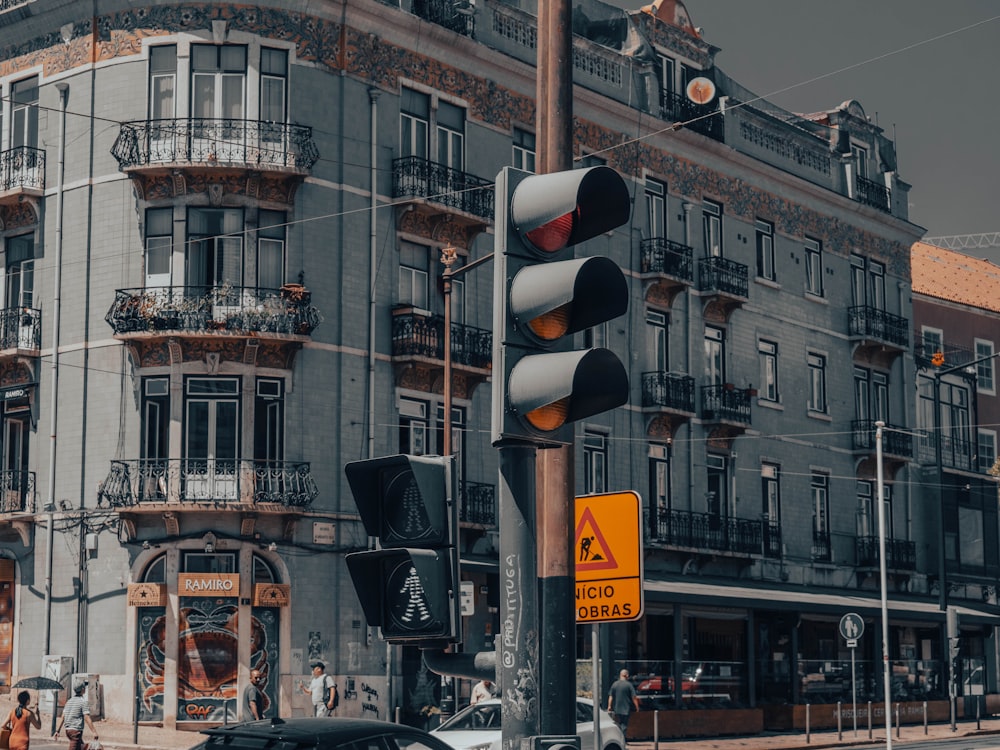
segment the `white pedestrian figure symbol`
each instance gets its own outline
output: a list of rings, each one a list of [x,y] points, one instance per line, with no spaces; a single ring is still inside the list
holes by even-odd
[[[847,617],[845,620],[845,630],[846,634],[849,639],[856,639],[858,636],[858,627],[855,618],[851,617]]]

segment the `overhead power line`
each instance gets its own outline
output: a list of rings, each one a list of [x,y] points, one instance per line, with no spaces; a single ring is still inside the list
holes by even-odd
[[[923,242],[948,249],[956,250],[995,247],[1000,246],[1000,232],[956,235],[948,236],[928,237],[922,238]]]

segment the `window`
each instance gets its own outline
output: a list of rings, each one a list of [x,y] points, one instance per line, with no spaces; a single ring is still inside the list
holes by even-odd
[[[977,467],[980,472],[987,473],[992,469],[996,461],[997,456],[996,449],[997,433],[995,430],[983,429],[978,429],[977,452]]]
[[[876,483],[872,481],[862,480],[857,482],[858,506],[858,537],[878,537],[880,533],[877,500],[878,495]],[[884,519],[887,540],[893,538],[893,522],[891,496],[891,485],[883,483],[883,499]]]
[[[647,179],[645,183],[645,195],[647,226],[646,238],[664,238],[668,237],[666,218],[666,186],[659,181]]]
[[[608,335],[607,320],[584,331],[585,348],[607,348]]]
[[[870,395],[869,371],[863,368],[855,367],[854,372],[855,400],[855,411],[856,419],[862,421],[868,420],[871,414]]]
[[[237,464],[240,452],[241,419],[240,382],[239,378],[220,378],[190,377],[185,380],[185,396],[183,414],[184,459],[182,463],[184,496],[187,500],[204,501],[233,501],[239,498]]]
[[[704,249],[706,256],[719,257],[723,256],[722,237],[722,205],[709,200],[703,200],[703,235]]]
[[[758,396],[765,401],[775,402],[779,401],[778,382],[778,345],[774,342],[763,340],[757,342],[760,362],[760,378],[761,388]]]
[[[518,169],[530,172],[535,172],[536,168],[536,138],[535,134],[519,128],[514,128],[513,139],[513,166]]]
[[[722,385],[725,381],[725,362],[724,333],[722,329],[711,326],[706,326],[704,343],[705,349],[705,385]]]
[[[149,100],[148,107],[150,120],[172,120],[176,115],[176,45],[161,45],[149,48]],[[173,130],[173,123],[165,123],[170,126],[169,130]]]
[[[437,111],[437,163],[458,171],[464,171],[464,151],[465,111],[461,108],[446,102],[440,102]]]
[[[780,525],[780,508],[779,467],[775,464],[764,462],[761,466],[762,490],[762,512],[772,524]]]
[[[14,82],[11,87],[11,148],[29,147],[34,148],[38,146],[38,76],[33,77]]]
[[[992,341],[975,339],[975,356],[977,360],[982,360],[976,363],[976,382],[978,391],[990,394],[995,394],[995,359],[992,358],[994,354],[994,346]]]
[[[400,422],[399,447],[400,453],[416,455],[424,455],[428,453],[427,433],[428,429],[428,406],[426,402],[401,397],[399,406]]]
[[[666,93],[673,93],[676,89],[675,77],[676,75],[676,66],[675,62],[672,58],[658,54],[657,56],[660,62],[660,80],[661,90]]]
[[[757,265],[757,273],[758,277],[774,281],[776,278],[774,256],[774,225],[770,222],[758,219],[755,221]]]
[[[813,559],[829,560],[831,556],[830,541],[829,510],[828,489],[829,479],[828,474],[812,472],[810,485],[811,491],[813,514]]]
[[[285,283],[285,251],[286,217],[283,211],[260,210],[259,215],[259,228],[257,234],[257,277],[256,284],[259,289],[279,289]]]
[[[206,290],[226,284],[236,287],[243,286],[243,241],[244,217],[241,209],[233,208],[218,209],[204,208],[189,208],[187,219],[187,286]]]
[[[455,466],[460,466],[464,448],[465,428],[465,409],[453,406],[451,416],[451,453],[459,457]],[[435,452],[439,455],[444,455],[444,404],[439,402],[436,406],[436,441]]]
[[[254,434],[254,459],[258,462],[281,462],[284,458],[284,384],[282,380],[267,378],[259,378],[256,383]]]
[[[804,242],[804,246],[806,257],[806,291],[811,294],[818,296],[823,296],[822,261],[821,245],[816,239],[806,238]]]
[[[607,436],[602,433],[591,431],[585,431],[583,444],[584,458],[584,493],[589,494],[607,491]]]
[[[398,304],[410,305],[421,310],[429,310],[428,291],[428,281],[429,277],[428,266],[429,249],[424,246],[403,242],[400,249],[400,260],[398,294]]]
[[[827,413],[826,386],[826,356],[811,353],[806,356],[809,372],[809,392],[808,409],[813,412],[822,413]]]
[[[717,524],[722,517],[728,515],[727,474],[727,458],[721,454],[706,454],[706,480],[705,511],[712,517],[708,520],[710,524]]]
[[[885,265],[869,259],[868,264],[868,278],[869,304],[878,310],[885,310]]]
[[[669,464],[670,458],[670,450],[667,445],[657,444],[650,444],[648,453],[649,459],[649,470],[651,509],[657,513],[670,509],[671,502]]]
[[[8,238],[6,242],[6,251],[5,255],[6,265],[6,295],[5,302],[7,308],[33,308],[34,244],[34,234],[27,234]]]
[[[412,156],[426,159],[429,152],[429,136],[430,100],[428,96],[405,87],[402,91],[400,121],[400,153],[402,157]]]
[[[286,120],[286,101],[287,61],[288,51],[261,47],[260,78],[260,119],[266,123],[284,124]],[[263,135],[267,136],[280,137],[283,128],[266,129]]]
[[[191,46],[192,83],[191,90],[192,102],[191,111],[192,117],[216,119],[243,120],[245,116],[245,84],[247,65],[247,50],[244,46],[195,44]]]
[[[143,406],[142,415],[143,422],[142,431],[141,457],[145,459],[165,459],[169,457],[169,380],[163,376],[154,378],[147,378],[142,381]]]
[[[921,328],[921,353],[925,359],[930,359],[937,352],[944,353],[943,334],[943,330],[931,328],[925,326]]]
[[[668,372],[669,368],[668,358],[667,315],[659,310],[647,309],[646,318],[648,345],[647,350],[651,359],[650,370],[654,372]]]
[[[173,212],[172,208],[158,208],[156,209],[147,209],[145,216],[145,282],[146,288],[167,287],[171,286],[171,258],[172,252]]]
[[[867,149],[861,146],[855,144],[851,144],[851,150],[857,169],[857,175],[862,178],[867,179],[869,175],[868,156]]]

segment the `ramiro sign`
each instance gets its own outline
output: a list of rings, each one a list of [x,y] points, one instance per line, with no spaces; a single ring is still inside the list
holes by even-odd
[[[226,596],[235,597],[239,595],[239,574],[231,573],[180,573],[178,577],[178,595],[183,596]]]

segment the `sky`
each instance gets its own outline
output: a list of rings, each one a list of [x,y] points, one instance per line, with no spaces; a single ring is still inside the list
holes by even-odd
[[[714,62],[740,84],[787,110],[801,114],[829,110],[850,99],[858,100],[867,115],[895,141],[900,178],[910,185],[909,220],[926,229],[926,237],[1000,232],[1000,3],[995,0],[743,0],[683,0],[694,27],[702,27],[702,39],[720,49]],[[987,252],[968,250],[978,257],[1000,254],[1000,245]],[[634,10],[643,4],[614,0],[614,4]]]

